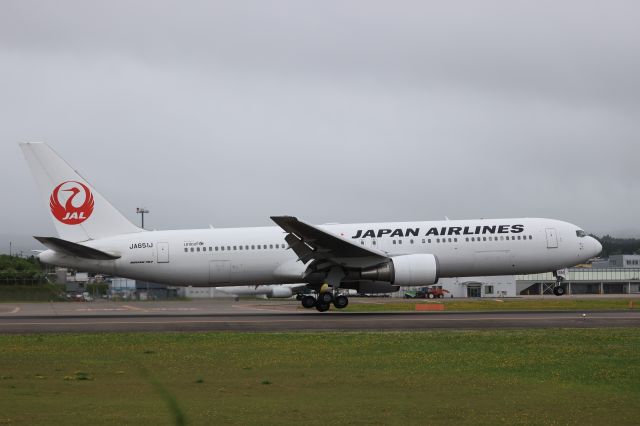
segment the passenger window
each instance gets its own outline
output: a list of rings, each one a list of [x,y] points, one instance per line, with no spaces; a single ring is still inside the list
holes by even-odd
[[[196,251],[199,252],[200,252],[200,247],[197,247]]]
[[[519,236],[518,234],[517,239],[520,240],[521,238],[520,234]]]
[[[457,242],[457,238],[454,238],[454,242],[458,243]]]
[[[361,240],[361,245],[364,245],[364,240]]]
[[[402,244],[402,240],[398,240],[398,244]]]
[[[410,244],[414,244],[414,240],[412,238],[410,241]]]
[[[188,248],[185,247],[184,250],[186,252],[188,252]]]
[[[440,239],[438,237],[436,240],[436,243],[440,243]]]
[[[268,247],[271,249],[273,249],[273,245],[272,244]]]
[[[431,243],[431,239],[428,239],[428,243],[430,244]]]
[[[227,246],[227,251],[230,251],[231,250],[231,246]]]
[[[377,244],[376,240],[372,240],[372,245],[376,246],[375,245]]]
[[[529,236],[529,240],[532,240],[532,236],[530,234]]]
[[[395,244],[396,244],[396,240],[392,240],[392,243]]]
[[[255,245],[252,245],[251,248],[253,251],[255,249]]]
[[[422,239],[422,243],[425,244],[425,239]]]
[[[483,241],[486,241],[488,239],[485,237],[483,237]]]
[[[448,238],[448,242],[452,242],[452,239],[450,238]]]
[[[215,246],[215,251],[218,251],[219,247],[218,249],[218,246]]]

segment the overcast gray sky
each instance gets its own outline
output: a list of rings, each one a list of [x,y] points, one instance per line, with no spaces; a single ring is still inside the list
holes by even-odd
[[[54,235],[55,231],[16,143],[23,141],[47,141],[106,197],[137,224],[135,208],[142,205],[151,210],[145,224],[157,229],[270,225],[270,214],[291,214],[315,223],[524,216],[551,217],[574,222],[589,232],[640,236],[638,169],[640,154],[640,3],[636,1],[282,1],[4,1],[0,3],[0,190],[4,199],[0,227],[0,252],[7,251],[10,238],[25,250],[36,246],[26,235]]]

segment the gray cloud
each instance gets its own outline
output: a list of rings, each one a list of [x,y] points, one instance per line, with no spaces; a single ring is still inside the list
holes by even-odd
[[[0,5],[0,159],[0,190],[11,209],[5,209],[0,234],[53,233],[52,227],[16,144],[26,140],[46,140],[134,221],[136,205],[144,204],[152,211],[147,224],[160,228],[267,225],[271,214],[292,213],[313,222],[401,220],[517,216],[557,217],[579,224],[590,232],[640,235],[635,164],[640,150],[640,54],[638,50],[640,7],[634,2],[391,2],[46,2],[8,1]]]

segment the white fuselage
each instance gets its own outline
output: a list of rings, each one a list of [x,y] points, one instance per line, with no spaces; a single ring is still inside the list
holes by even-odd
[[[218,286],[249,285],[304,282],[303,275],[306,267],[286,245],[283,230],[278,227],[255,227],[248,228],[208,229],[141,232],[88,241],[83,244],[121,257],[115,260],[89,260],[65,255],[49,250],[40,254],[40,260],[46,263],[119,276],[179,286]],[[532,273],[554,271],[586,261],[600,252],[601,246],[594,238],[578,234],[580,228],[569,223],[550,219],[521,218],[475,220],[321,225],[322,229],[351,242],[382,252],[390,257],[408,254],[434,254],[439,261],[439,277],[452,277]]]

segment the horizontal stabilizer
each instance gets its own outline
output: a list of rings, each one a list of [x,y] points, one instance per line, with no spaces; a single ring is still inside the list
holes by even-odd
[[[114,260],[120,258],[121,256],[108,253],[89,247],[54,237],[39,237],[35,236],[33,237],[50,249],[63,254],[87,259],[100,260]]]

